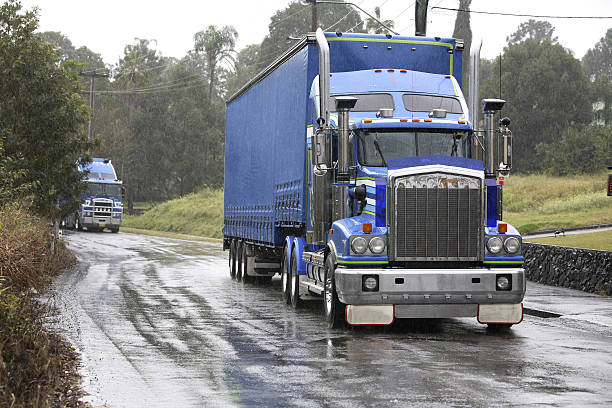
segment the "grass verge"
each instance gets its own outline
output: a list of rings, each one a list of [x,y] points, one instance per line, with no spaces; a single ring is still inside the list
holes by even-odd
[[[216,238],[222,238],[223,210],[223,191],[206,188],[196,193],[190,194],[186,196],[159,204],[139,216],[124,215],[122,222],[122,230],[127,231],[124,227],[134,228]]]
[[[612,223],[612,198],[606,196],[607,182],[607,174],[587,175],[564,177],[555,177],[540,175],[513,175],[508,179],[504,188],[504,219],[517,228],[523,234],[546,230],[605,224]]]
[[[51,311],[37,300],[38,295],[43,293],[53,278],[76,261],[74,255],[60,242],[55,253],[49,252],[51,235],[46,222],[29,214],[18,205],[10,204],[0,207],[0,407],[84,406],[79,400],[82,394],[77,368],[79,359],[73,348],[60,337],[45,330],[40,321]]]
[[[584,248],[609,251],[612,251],[612,230],[588,233],[563,236],[550,237],[527,239],[529,238],[524,239],[525,242],[552,245],[580,248]]]

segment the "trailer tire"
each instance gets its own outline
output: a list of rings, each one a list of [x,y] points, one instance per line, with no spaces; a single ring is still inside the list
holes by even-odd
[[[289,247],[284,247],[281,268],[281,286],[282,296],[284,300],[287,304],[291,304],[291,299],[289,291],[289,256],[287,252]]]
[[[300,306],[300,299],[299,294],[300,290],[299,285],[299,276],[297,273],[297,267],[296,250],[292,251],[290,274],[289,288],[290,302],[293,308],[296,309]]]
[[[247,248],[248,248],[246,243],[243,243],[242,248],[241,261],[242,259],[242,282],[245,283],[251,283],[253,279],[253,277],[248,275],[247,270],[248,272],[248,261]]]
[[[330,254],[325,261],[325,270],[324,293],[323,295],[325,316],[328,328],[340,328],[345,327],[345,311],[346,305],[342,304],[337,295],[335,283],[335,263],[332,256]]]
[[[230,276],[232,279],[236,279],[236,271],[237,267],[236,262],[237,264],[236,255],[236,240],[232,240],[230,245],[229,256],[229,262]]]
[[[242,250],[243,242],[239,239],[236,244],[236,262],[237,266],[236,269],[236,280],[240,282],[240,280],[241,282],[243,277],[242,264]]]

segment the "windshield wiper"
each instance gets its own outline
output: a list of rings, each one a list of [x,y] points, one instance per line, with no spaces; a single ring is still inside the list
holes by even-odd
[[[387,164],[378,142],[375,138],[374,141],[374,145],[382,160],[383,164],[384,167],[388,167]]]

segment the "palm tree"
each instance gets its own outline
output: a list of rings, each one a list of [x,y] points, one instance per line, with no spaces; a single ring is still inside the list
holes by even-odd
[[[196,52],[204,52],[207,62],[209,77],[209,98],[212,98],[216,69],[220,61],[227,60],[233,63],[234,59],[233,55],[235,44],[238,34],[235,28],[231,26],[223,26],[220,29],[213,25],[209,25],[205,30],[199,32],[194,35],[195,46],[194,48]]]

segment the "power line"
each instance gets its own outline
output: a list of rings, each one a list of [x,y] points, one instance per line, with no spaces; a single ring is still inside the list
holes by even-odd
[[[612,19],[612,16],[563,16],[541,15],[524,14],[508,13],[496,12],[478,11],[462,9],[454,8],[439,7],[435,6],[430,10],[437,9],[451,11],[458,11],[471,13],[493,15],[511,16],[518,17],[530,17],[539,18],[562,19]]]

